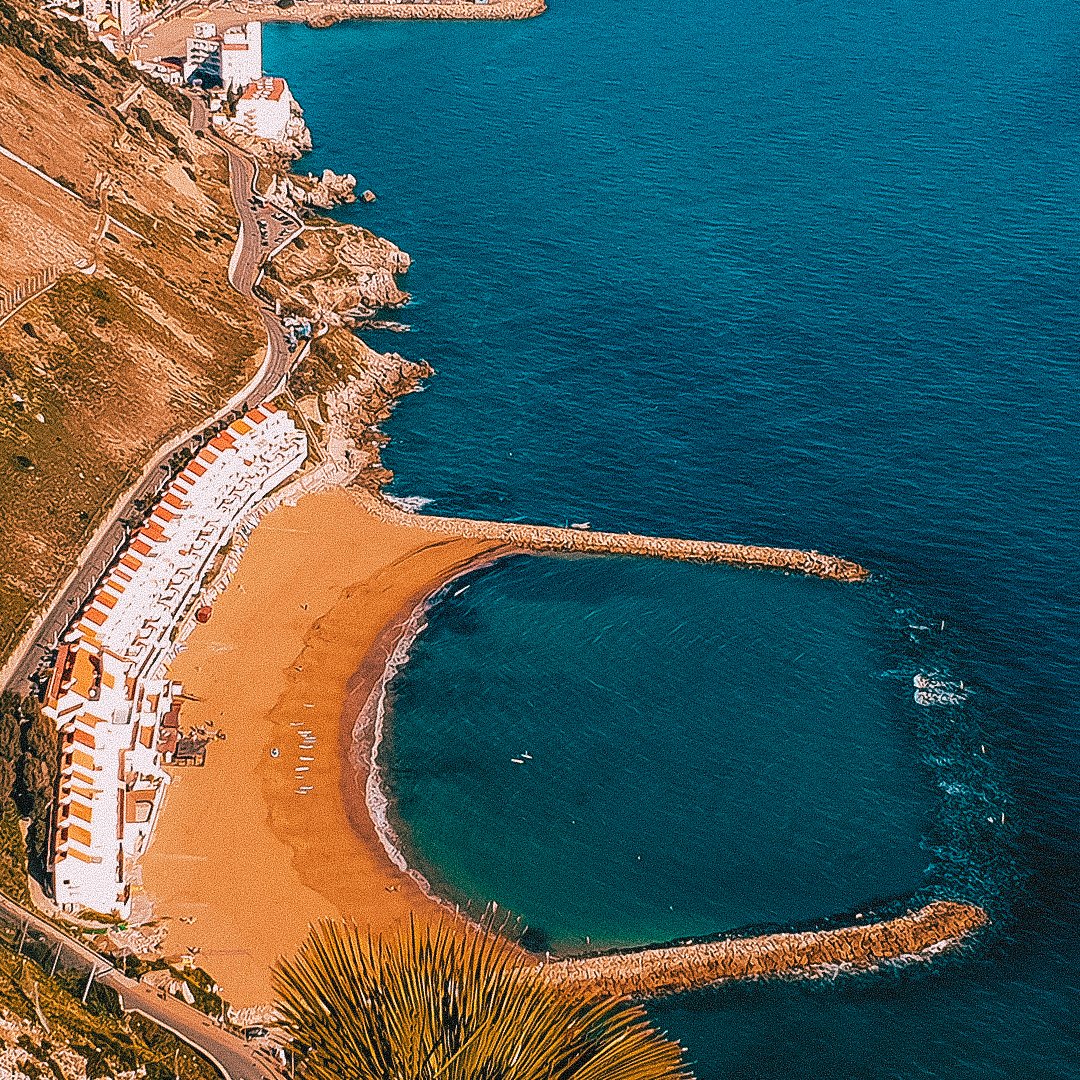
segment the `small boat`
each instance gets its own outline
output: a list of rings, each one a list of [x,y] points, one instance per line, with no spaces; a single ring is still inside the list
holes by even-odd
[[[519,764],[525,764],[524,759],[517,757],[510,759],[512,763]]]
[[[584,522],[571,523],[570,528],[578,530],[588,530],[591,526],[590,522],[586,521]]]
[[[524,752],[520,756],[525,760],[532,761],[532,756],[529,752]]]

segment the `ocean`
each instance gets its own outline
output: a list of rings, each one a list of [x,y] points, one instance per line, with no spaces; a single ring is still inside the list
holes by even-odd
[[[1072,570],[1080,550],[1077,480],[1080,200],[1080,8],[1037,0],[1012,7],[945,0],[866,5],[833,0],[657,5],[638,0],[554,0],[547,16],[525,23],[351,23],[317,31],[291,24],[266,27],[264,66],[288,78],[312,128],[316,148],[300,167],[353,172],[379,201],[337,211],[411,252],[409,334],[370,333],[371,344],[429,360],[439,372],[423,393],[405,398],[387,427],[393,492],[441,513],[815,548],[857,559],[875,572],[869,585],[841,586],[773,573],[617,559],[513,559],[458,582],[439,600],[394,686],[384,769],[409,859],[449,896],[513,909],[550,948],[566,951],[890,909],[914,896],[948,893],[987,904],[996,924],[981,949],[947,962],[832,983],[749,985],[653,1005],[702,1078],[1059,1078],[1079,1075],[1076,1013],[1080,619]],[[912,680],[920,672],[963,687],[953,705],[916,705]]]

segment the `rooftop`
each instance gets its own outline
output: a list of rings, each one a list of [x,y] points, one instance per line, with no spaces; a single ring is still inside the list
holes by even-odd
[[[287,87],[284,79],[277,77],[262,77],[253,81],[247,86],[242,95],[243,100],[265,100],[276,101],[281,99]]]

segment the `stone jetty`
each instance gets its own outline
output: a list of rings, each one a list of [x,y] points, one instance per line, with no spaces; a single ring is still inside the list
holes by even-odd
[[[924,961],[963,943],[989,922],[986,912],[978,906],[942,899],[892,919],[820,931],[779,933],[743,938],[731,938],[545,962],[537,966],[552,983],[567,987],[586,984],[619,997],[649,998],[721,985],[730,981],[775,978],[829,978],[841,973],[877,970],[888,964]]]
[[[368,492],[359,492],[358,496],[369,511],[385,520],[458,536],[499,540],[523,551],[546,553],[616,554],[654,557],[687,562],[727,564],[776,569],[845,582],[864,581],[869,575],[865,568],[850,560],[814,551],[598,531],[434,516],[409,513]]]

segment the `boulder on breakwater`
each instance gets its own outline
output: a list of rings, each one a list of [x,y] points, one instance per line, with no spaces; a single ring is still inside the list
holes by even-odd
[[[778,569],[839,581],[864,581],[869,575],[866,569],[853,561],[819,552],[719,542],[590,531],[558,527],[449,518],[410,514],[379,499],[364,502],[371,512],[386,519],[461,536],[500,540],[521,549],[544,553],[620,554],[656,557],[680,561],[739,565]]]
[[[538,965],[548,981],[561,986],[588,984],[616,996],[656,997],[723,984],[733,980],[823,977],[841,971],[873,971],[885,964],[928,959],[961,943],[990,922],[985,911],[976,905],[942,900],[889,920],[820,931],[778,933],[745,938],[734,938],[551,961]]]

